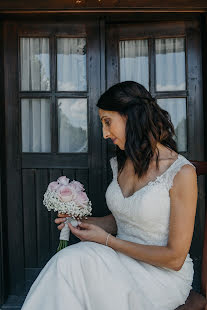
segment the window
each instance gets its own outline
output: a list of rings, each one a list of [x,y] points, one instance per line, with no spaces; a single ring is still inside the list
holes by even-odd
[[[151,91],[150,85],[155,85],[152,93],[157,98],[157,102],[161,107],[169,112],[175,129],[176,136],[174,137],[177,143],[179,152],[187,152],[187,125],[186,127],[187,109],[186,105],[187,99],[186,83],[185,42],[185,37],[169,37],[167,38],[156,38],[129,40],[119,40],[119,61],[120,81],[131,80],[135,81],[145,86],[146,89]],[[150,76],[150,66],[155,74]]]
[[[88,151],[87,95],[86,44],[86,38],[62,38],[54,37],[56,43],[54,47],[55,53],[51,52],[51,38],[43,37],[20,37],[20,70],[21,74],[20,83],[21,119],[22,139],[22,152],[36,152],[41,153],[46,152],[71,153],[69,152],[79,153]],[[54,62],[53,55],[56,55]],[[57,64],[55,69],[55,63]]]

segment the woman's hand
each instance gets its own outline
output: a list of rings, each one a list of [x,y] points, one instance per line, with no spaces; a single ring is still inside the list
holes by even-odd
[[[66,217],[70,217],[71,216],[67,214],[63,214],[59,213],[58,215],[58,219],[57,217],[54,221],[56,224],[60,224],[57,226],[58,230],[62,230],[65,224],[63,223],[66,221]],[[93,217],[85,217],[87,218],[83,218],[80,220],[81,222],[94,223],[94,219],[96,218]],[[79,229],[80,229],[78,225],[77,227]]]
[[[72,233],[76,236],[82,241],[91,241],[106,245],[105,244],[108,233],[103,229],[98,226],[93,224],[85,223],[81,222],[77,227],[73,227],[70,222],[68,225]]]

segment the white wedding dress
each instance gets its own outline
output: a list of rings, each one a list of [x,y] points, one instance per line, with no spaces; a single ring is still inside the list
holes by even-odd
[[[42,270],[30,289],[22,308],[22,310],[127,310],[173,310],[185,302],[192,287],[194,269],[192,260],[188,254],[182,267],[178,272],[171,269],[154,266],[132,258],[109,247],[95,242],[81,241],[60,251],[51,258]],[[173,178],[183,165],[193,165],[184,157],[179,154],[177,160],[162,174],[129,197],[124,197],[117,181],[117,174],[118,166],[116,156],[110,159],[111,166],[113,171],[113,179],[106,191],[106,199],[108,207],[116,219],[118,229],[117,238],[141,244],[163,246],[167,245],[168,237],[170,206],[169,190],[173,184]]]

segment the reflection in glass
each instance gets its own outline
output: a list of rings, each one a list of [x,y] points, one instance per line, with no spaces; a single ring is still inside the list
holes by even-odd
[[[167,91],[184,90],[186,89],[185,68],[185,42],[184,38],[169,38],[165,39],[155,39],[156,57],[156,87],[157,91]]]
[[[186,99],[184,98],[170,98],[166,99],[158,99],[157,102],[161,108],[169,112],[173,124],[175,128],[175,133],[177,137],[175,139],[177,143],[178,151],[182,152],[187,151],[187,137],[186,116]]]
[[[57,41],[57,85],[58,91],[87,91],[86,65],[86,38],[58,38]]]
[[[87,119],[87,99],[78,98],[72,99],[65,98],[58,100],[58,134],[59,148],[59,152],[88,152],[88,142]]]
[[[20,38],[20,45],[21,67],[21,91],[50,91],[50,79],[49,56],[49,38]]]
[[[21,99],[21,112],[22,134],[22,152],[51,152],[51,142],[50,119],[50,99]]]
[[[135,81],[145,86],[145,88],[149,90],[149,79],[148,56],[148,40],[128,40],[124,41],[120,41],[119,43],[120,63],[120,82],[128,80]]]

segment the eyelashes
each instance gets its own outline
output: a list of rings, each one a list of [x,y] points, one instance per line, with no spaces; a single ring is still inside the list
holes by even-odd
[[[105,125],[108,127],[111,125],[111,121],[106,119],[104,119],[102,123],[102,126]]]
[[[108,127],[110,124],[110,122],[109,121],[105,121],[105,123]]]

